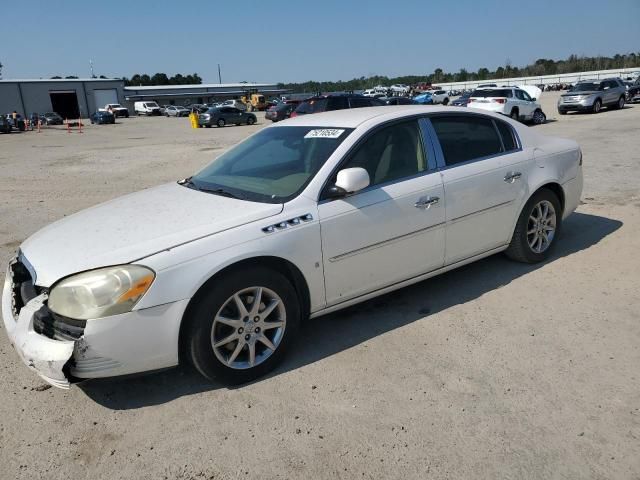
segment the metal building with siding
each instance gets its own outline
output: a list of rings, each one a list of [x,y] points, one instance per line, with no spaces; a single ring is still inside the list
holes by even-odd
[[[64,118],[74,119],[80,117],[85,118],[99,108],[103,108],[108,103],[124,103],[124,81],[116,79],[90,79],[30,79],[0,80],[0,114],[16,111],[26,117],[33,113],[57,112]]]

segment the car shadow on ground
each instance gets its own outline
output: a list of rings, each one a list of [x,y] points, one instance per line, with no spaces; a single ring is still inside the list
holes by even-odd
[[[487,292],[503,287],[514,280],[558,259],[571,255],[593,246],[622,226],[620,221],[590,214],[575,213],[564,223],[562,235],[553,256],[545,263],[533,265],[523,264],[511,261],[501,254],[495,255],[447,273],[332,314],[305,322],[296,345],[281,366],[269,375],[255,381],[262,382],[280,374],[310,364],[435,313],[478,298]],[[118,410],[133,409],[166,403],[180,397],[225,387],[209,382],[190,368],[184,366],[151,374],[89,381],[78,385],[91,399],[108,408]]]

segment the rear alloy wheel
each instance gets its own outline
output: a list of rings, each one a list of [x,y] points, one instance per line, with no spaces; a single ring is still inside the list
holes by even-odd
[[[538,109],[534,112],[533,117],[533,123],[537,125],[544,124],[546,121],[546,115],[539,109]]]
[[[514,109],[511,111],[510,118],[516,121],[519,121],[519,113],[517,109]]]
[[[249,117],[247,120],[247,125],[251,125],[250,126],[254,124],[255,123],[255,119],[253,117]]]
[[[220,127],[224,127],[226,123],[224,119],[223,120],[222,118],[217,121],[217,126]]]
[[[446,106],[447,106],[449,102],[449,98],[445,98],[443,101],[443,105]]]
[[[249,267],[229,273],[207,294],[202,297],[192,311],[185,338],[188,355],[196,369],[207,378],[219,380],[229,384],[243,383],[255,379],[273,369],[284,356],[285,352],[296,336],[300,320],[300,309],[296,292],[290,282],[279,272],[261,267]]]
[[[598,98],[594,103],[592,107],[592,113],[596,114],[599,113],[602,107],[602,104],[600,100]]]
[[[616,109],[623,109],[625,105],[625,97],[623,96],[621,96],[618,101],[616,105]]]
[[[526,263],[535,263],[540,262],[548,258],[560,230],[562,219],[560,203],[556,195],[550,190],[543,188],[533,195],[523,209],[518,220],[511,242],[505,253],[512,259]]]

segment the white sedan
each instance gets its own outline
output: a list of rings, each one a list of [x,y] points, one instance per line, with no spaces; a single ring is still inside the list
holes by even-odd
[[[52,384],[63,388],[80,379],[121,375],[170,367],[187,360],[207,378],[229,383],[246,382],[274,368],[294,341],[301,322],[403,287],[501,251],[519,262],[541,262],[550,256],[564,220],[578,205],[582,188],[582,153],[574,141],[542,136],[504,116],[412,105],[353,109],[302,116],[261,129],[190,178],[131,194],[64,218],[27,238],[7,270],[1,310],[9,339],[26,365]]]

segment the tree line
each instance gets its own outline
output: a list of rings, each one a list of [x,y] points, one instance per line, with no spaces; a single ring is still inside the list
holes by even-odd
[[[277,87],[291,90],[295,93],[325,91],[350,91],[367,89],[379,85],[403,84],[412,85],[420,83],[428,83],[432,84],[471,81],[495,80],[519,77],[548,75],[568,73],[576,73],[585,71],[640,67],[640,53],[618,54],[610,57],[600,56],[592,57],[573,55],[564,60],[538,59],[532,64],[522,67],[513,66],[508,58],[503,65],[492,71],[484,67],[480,68],[475,72],[462,68],[457,72],[444,72],[442,68],[436,68],[433,73],[425,75],[411,75],[395,77],[379,76],[361,77],[346,81],[327,81],[323,82],[311,81],[299,83],[279,83]]]
[[[125,86],[147,86],[170,85],[179,85],[202,84],[202,79],[197,73],[185,75],[179,73],[170,77],[164,73],[156,73],[151,76],[147,74],[141,74],[135,73],[130,79],[126,77],[120,78],[125,82]],[[56,75],[51,77],[51,79],[77,79],[80,77],[73,75],[63,77]],[[109,77],[103,75],[97,76],[94,75],[92,78],[108,79]]]

